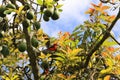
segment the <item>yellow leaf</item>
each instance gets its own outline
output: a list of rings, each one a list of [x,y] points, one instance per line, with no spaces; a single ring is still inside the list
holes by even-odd
[[[80,57],[70,56],[69,59],[72,60],[78,60],[79,58]]]
[[[66,79],[66,76],[63,74],[57,74],[57,76],[63,79]]]
[[[11,79],[14,80],[18,80],[19,78],[19,76],[17,75],[13,75],[15,76]]]
[[[95,10],[96,9],[90,8],[84,13],[87,14],[93,14]]]
[[[19,16],[21,12],[24,7],[25,6],[20,6],[16,13],[17,13]]]
[[[103,57],[106,57],[110,55],[107,53],[107,52],[103,52],[101,53]]]
[[[71,55],[72,49],[71,51],[70,47],[67,47],[67,53],[70,53]]]
[[[116,69],[112,72],[115,74],[120,74],[120,69]]]
[[[71,79],[76,78],[76,75],[71,75],[70,77]]]
[[[15,54],[16,53],[20,51],[17,49],[14,50]]]
[[[39,29],[36,34],[37,36],[41,36],[43,34],[43,30],[41,29]]]
[[[52,55],[48,53],[47,54],[46,56],[45,54],[41,52],[41,55],[38,57],[44,59],[46,58],[48,58]]]
[[[98,78],[98,80],[104,80],[102,78]]]
[[[106,60],[106,64],[109,66],[113,66],[114,64],[112,60],[112,59],[107,58]]]
[[[19,23],[20,21],[18,17],[15,18],[15,23]]]
[[[4,42],[5,41],[9,42],[8,38],[4,38]]]
[[[115,15],[113,15],[109,17],[109,21],[111,22],[115,19]]]
[[[109,6],[102,6],[101,9],[102,11],[106,10],[110,8]]]
[[[2,76],[2,78],[6,80],[11,80],[6,76]]]
[[[72,56],[75,56],[83,49],[76,49],[72,50],[73,51],[69,54]]]
[[[115,56],[116,61],[117,60],[120,60],[120,54],[119,54]]]
[[[104,77],[104,80],[110,80],[110,75],[108,75]]]
[[[112,68],[113,67],[108,67],[108,68],[100,71],[101,74],[103,74],[111,72]]]
[[[41,52],[41,55],[38,57],[43,59],[47,56],[45,54]]]
[[[46,2],[52,2],[54,0],[46,0]]]
[[[93,63],[89,62],[89,67],[92,68],[92,64]]]
[[[67,51],[66,51],[62,49],[60,49],[63,53],[67,54]]]

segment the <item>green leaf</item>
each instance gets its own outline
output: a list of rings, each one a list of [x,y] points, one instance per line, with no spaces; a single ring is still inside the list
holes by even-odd
[[[28,27],[28,32],[31,32],[31,27]]]
[[[81,25],[78,25],[80,26],[76,26],[76,28],[72,31],[74,32],[78,30],[83,27],[85,26]]]
[[[14,12],[14,9],[10,9],[5,11],[4,10],[4,14],[11,14],[9,13]]]
[[[56,8],[60,8],[64,5],[62,4],[60,4],[56,6]]]
[[[62,63],[66,61],[65,60],[59,57],[55,58],[52,59]]]
[[[37,2],[39,5],[43,5],[43,0],[37,0]]]
[[[59,13],[60,12],[64,11],[62,9],[58,9]]]
[[[67,55],[65,55],[69,58],[73,58],[78,56],[76,55],[83,49],[78,48],[76,49],[72,49],[74,50],[70,49],[67,51]]]
[[[51,55],[50,57],[55,60],[61,62],[65,62],[66,60],[65,55],[61,53],[56,53],[58,54]]]
[[[59,53],[49,56],[53,58],[60,57],[64,59],[65,59],[65,57],[62,53]]]
[[[105,41],[104,40],[103,46],[113,46],[117,45],[117,43],[109,38]]]
[[[107,27],[103,24],[99,23],[96,25],[101,28],[105,28]]]

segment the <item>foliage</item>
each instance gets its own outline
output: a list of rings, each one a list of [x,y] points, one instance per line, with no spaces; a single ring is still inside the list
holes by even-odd
[[[103,3],[100,2],[98,5],[92,3],[92,8],[90,8],[84,13],[90,15],[90,18],[82,24],[76,27],[71,34],[68,32],[59,32],[57,38],[51,37],[46,34],[41,28],[41,24],[42,20],[47,21],[51,20],[49,19],[55,20],[59,19],[59,12],[63,11],[61,9],[62,5],[60,3],[59,5],[59,0],[35,0],[37,1],[31,0],[3,0],[1,5],[0,8],[0,40],[0,76],[2,79],[9,80],[48,80],[84,80],[88,79],[93,80],[111,80],[112,78],[119,79],[120,79],[120,56],[119,52],[120,48],[114,46],[118,44],[117,43],[113,38],[109,36],[99,48],[94,51],[90,59],[89,60],[88,65],[86,68],[85,65],[86,61],[90,51],[94,49],[94,45],[98,44],[102,39],[107,31],[109,27],[114,21],[116,17],[114,16],[116,15],[109,15],[107,11],[112,7],[110,6],[102,4],[104,3],[109,3],[113,5],[113,3],[118,2],[113,0],[109,0],[106,2],[102,1]],[[109,33],[108,31],[109,35],[111,35],[110,31]],[[11,16],[11,18],[8,17]]]

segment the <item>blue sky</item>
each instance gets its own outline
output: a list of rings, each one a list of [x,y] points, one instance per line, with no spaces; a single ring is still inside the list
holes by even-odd
[[[58,33],[58,32],[63,31],[63,32],[67,31],[72,32],[72,31],[77,25],[81,24],[90,17],[86,14],[84,14],[86,10],[88,10],[89,7],[91,7],[90,3],[97,3],[100,1],[98,0],[64,0],[63,2],[64,6],[62,7],[63,11],[60,15],[60,19],[56,21],[51,20],[48,22],[44,22],[43,20],[42,25],[42,29],[51,36],[52,36],[56,37]],[[118,22],[117,23],[113,29],[114,30],[112,30],[116,38],[116,39],[120,41],[120,24],[119,26],[120,21]],[[118,10],[114,11],[111,11],[108,13],[113,14],[117,14],[117,12]]]
[[[67,31],[72,32],[74,28],[80,24],[81,24],[90,17],[86,14],[84,14],[86,10],[88,10],[89,7],[91,7],[90,3],[97,3],[100,1],[98,0],[63,0],[62,4],[64,4],[63,8],[62,6],[63,11],[64,12],[60,13],[60,19],[59,19],[55,21],[51,20],[48,22],[43,21],[42,24],[42,28],[44,31],[45,32],[51,36],[52,36],[56,37],[58,33],[58,32],[62,31],[65,32]],[[120,21],[118,21],[114,28],[112,29],[114,30],[112,30],[117,40],[120,42]],[[113,14],[117,14],[117,12],[118,10],[114,11],[111,11],[108,13]],[[1,0],[0,2],[1,4]]]
[[[72,32],[73,29],[78,25],[82,23],[86,20],[88,19],[88,15],[86,15],[84,14],[86,10],[90,7],[91,0],[67,0],[63,1],[64,6],[62,7],[63,11],[64,12],[60,13],[60,19],[55,21],[51,20],[48,22],[42,22],[42,27],[45,32],[52,36],[57,36],[57,33],[61,31],[65,32],[66,31]]]

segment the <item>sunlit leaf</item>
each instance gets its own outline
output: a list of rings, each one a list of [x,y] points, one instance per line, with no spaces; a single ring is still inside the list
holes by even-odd
[[[6,80],[11,80],[6,76],[2,76],[2,78]]]
[[[38,37],[42,35],[43,34],[43,30],[41,29],[39,29],[36,34]]]
[[[63,53],[67,54],[67,51],[63,50],[65,49],[60,49]]]
[[[110,22],[112,22],[114,20],[116,16],[114,15],[113,15],[109,17]]]
[[[4,38],[4,42],[5,41],[9,42],[9,39],[8,38]]]
[[[101,9],[102,11],[106,10],[110,8],[109,6],[102,6]]]
[[[93,14],[95,10],[96,9],[90,8],[84,13],[87,14]]]
[[[79,30],[85,26],[83,25],[79,25],[78,27],[77,25],[73,31],[74,32]]]
[[[60,8],[64,5],[60,4],[56,6],[56,8]]]
[[[111,72],[112,68],[113,67],[109,67],[106,69],[104,69],[99,72],[102,74],[103,74]]]
[[[106,57],[110,55],[107,53],[107,52],[103,52],[101,53],[103,57]]]
[[[57,76],[63,79],[66,79],[66,76],[60,73],[61,74],[57,74]]]
[[[76,56],[73,56],[69,57],[69,59],[70,60],[74,61],[79,59],[80,58]]]
[[[47,3],[51,3],[53,0],[46,0]]]
[[[61,53],[59,53],[51,55],[52,58],[55,58],[60,57],[64,59],[65,59],[65,55]]]
[[[15,12],[19,15],[20,15],[22,10],[23,10],[24,6],[20,6],[18,10]]]
[[[74,50],[69,49],[68,54],[69,52],[68,57],[73,57],[77,56],[77,54],[83,49],[72,49]]]
[[[114,61],[113,63],[112,59],[107,58],[106,60],[106,64],[109,66],[113,66],[114,65]]]
[[[64,59],[60,57],[55,57],[57,58],[53,58],[53,60],[63,63],[66,61]],[[58,66],[59,66],[59,65],[58,64]]]
[[[104,77],[104,80],[110,80],[110,75],[108,75]]]
[[[19,76],[18,75],[14,75],[12,79],[13,80],[19,80]]]
[[[101,28],[104,28],[104,30],[107,26],[103,24],[99,23],[96,25]]]
[[[19,17],[17,16],[15,19],[15,23],[19,23],[20,21]]]
[[[105,42],[104,40],[103,46],[109,46],[107,47],[114,46],[117,44],[115,41],[111,40],[110,39],[109,37]]]
[[[48,53],[46,56],[45,54],[41,52],[41,55],[38,57],[42,59],[48,58],[47,59],[52,55]]]
[[[41,5],[43,4],[43,0],[37,0],[37,2],[40,6]]]
[[[120,61],[120,54],[119,54],[115,56],[115,59]]]

